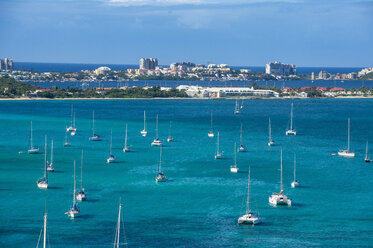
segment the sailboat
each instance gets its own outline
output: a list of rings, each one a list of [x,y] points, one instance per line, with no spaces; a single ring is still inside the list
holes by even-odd
[[[51,157],[50,161],[51,160],[48,164],[47,169],[48,172],[54,172],[53,161],[53,140],[52,138],[51,145]]]
[[[350,158],[355,157],[355,153],[354,152],[350,152],[350,118],[348,118],[348,145],[347,150],[342,150],[338,152],[338,155],[344,157],[348,157]]]
[[[294,135],[295,137],[296,133],[295,129],[293,129],[293,102],[291,105],[291,113],[290,124],[291,122],[290,127],[291,128],[286,131],[286,135]]]
[[[129,152],[132,150],[130,149],[132,148],[128,147],[127,142],[127,132],[128,126],[126,122],[126,127],[125,138],[125,142],[123,150],[123,152]]]
[[[274,206],[281,205],[286,205],[291,206],[291,199],[288,198],[283,192],[284,187],[283,186],[283,176],[282,155],[282,147],[281,150],[281,189],[279,193],[272,193],[272,194],[269,198],[269,203]]]
[[[33,135],[32,122],[31,120],[30,136],[30,148],[29,146],[28,153],[31,154],[38,154],[39,152],[39,147],[34,147],[33,142]]]
[[[173,137],[171,135],[171,130],[172,122],[170,121],[169,131],[169,135],[167,139],[167,142],[171,142],[174,141]]]
[[[114,248],[118,248],[122,245],[128,246],[127,245],[127,243],[124,230],[124,226],[122,223],[123,230],[123,234],[125,243],[120,243],[120,239],[121,225],[121,219],[122,221],[121,214],[122,205],[120,201],[119,206],[119,211],[116,226],[114,241]]]
[[[102,139],[99,135],[95,134],[94,123],[94,112],[93,110],[93,114],[92,129],[92,137],[89,137],[89,141],[102,141]]]
[[[116,161],[114,160],[116,160],[114,155],[112,153],[112,130],[111,130],[110,145],[109,159],[108,157],[107,162],[108,163],[112,163]]]
[[[151,146],[162,146],[163,143],[161,143],[163,142],[159,140],[158,135],[158,115],[157,113],[156,120],[156,137],[152,143],[151,142]]]
[[[46,211],[44,215],[43,230],[42,228],[43,232],[43,248],[46,248],[47,246],[47,212]],[[40,247],[39,246],[40,238],[40,235],[38,241],[36,248]],[[41,236],[41,232],[42,232],[41,230],[40,234]]]
[[[243,109],[244,105],[244,100],[242,99],[240,108]]]
[[[75,121],[75,113],[74,111],[73,118],[73,129],[71,133],[71,136],[75,136],[76,134],[77,128],[76,130]]]
[[[146,124],[146,112],[144,109],[144,129],[140,132],[143,137],[145,137],[147,135]]]
[[[76,200],[79,201],[85,201],[87,198],[87,196],[84,190],[83,185],[83,151],[82,149],[81,156],[81,187],[80,191],[76,193]]]
[[[238,98],[236,98],[236,101],[234,113],[236,115],[241,114],[240,110],[239,109]]]
[[[213,114],[211,111],[211,126],[209,134],[208,132],[208,137],[213,138],[214,137],[213,126]]]
[[[261,221],[260,217],[259,217],[250,210],[250,194],[251,172],[251,168],[249,167],[248,185],[248,189],[246,207],[246,214],[238,218],[238,224],[251,224],[253,225],[261,223]]]
[[[220,135],[218,131],[217,142],[217,149],[215,155],[215,159],[222,159],[224,158],[223,153],[224,152],[220,153],[219,144],[220,146],[219,141],[220,137],[219,137]]]
[[[292,189],[293,188],[301,186],[300,185],[300,184],[296,179],[296,154],[294,154],[294,180],[291,184]]]
[[[44,169],[44,176],[41,178],[37,180],[37,184],[38,188],[43,189],[47,189],[48,187],[48,179],[47,162],[47,136],[45,136],[45,152]]]
[[[242,139],[243,140],[242,136],[243,132],[243,126],[241,122],[240,137],[240,146],[238,151],[241,152],[247,152],[247,148],[243,145]]]
[[[70,144],[72,143],[68,142],[67,131],[65,134],[65,138],[64,147],[69,147],[72,145]]]
[[[269,117],[269,137],[268,146],[274,146],[275,144],[274,140],[272,140],[271,133],[271,120]]]
[[[371,160],[368,153],[368,140],[366,143],[366,147],[365,162],[367,163],[371,162]]]
[[[238,173],[239,168],[237,166],[237,158],[236,154],[237,150],[236,148],[236,144],[235,142],[234,149],[234,165],[230,167],[230,172],[234,173]]]
[[[80,214],[80,211],[76,203],[76,177],[75,173],[76,167],[76,162],[74,159],[74,181],[73,198],[73,204],[69,211],[65,213],[67,215],[72,218],[74,218]]]
[[[161,169],[162,157],[162,145],[160,148],[160,157],[158,165],[158,170],[156,178],[155,177],[156,182],[166,182],[168,180],[164,174],[163,173]]]
[[[73,123],[73,112],[74,114],[73,109],[73,103],[71,106],[71,115],[70,126],[66,128],[66,132],[74,131],[75,129]]]

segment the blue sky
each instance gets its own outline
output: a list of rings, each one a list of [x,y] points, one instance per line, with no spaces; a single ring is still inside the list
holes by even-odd
[[[0,31],[1,35],[0,56],[12,58],[16,61],[127,64],[137,64],[140,57],[157,57],[162,65],[180,61],[190,61],[198,63],[227,63],[231,65],[261,66],[270,61],[281,61],[287,63],[293,63],[299,66],[373,66],[373,0],[244,0],[70,0],[0,0]]]

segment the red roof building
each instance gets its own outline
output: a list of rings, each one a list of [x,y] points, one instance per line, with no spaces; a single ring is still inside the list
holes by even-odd
[[[335,88],[331,88],[330,91],[345,91],[345,89],[344,88],[334,87]]]

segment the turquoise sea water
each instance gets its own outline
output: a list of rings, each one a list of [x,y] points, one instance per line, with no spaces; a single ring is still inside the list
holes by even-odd
[[[0,247],[32,247],[36,246],[43,220],[45,205],[48,211],[48,239],[51,247],[112,247],[120,196],[122,200],[126,234],[129,247],[369,247],[373,246],[373,164],[364,163],[365,143],[368,139],[373,147],[373,99],[328,99],[266,100],[247,100],[241,116],[233,116],[235,100],[168,100],[4,101],[0,101],[0,127],[3,132],[0,141]],[[44,148],[44,135],[54,139],[54,164],[56,171],[49,176],[50,190],[37,189],[36,181],[42,174],[44,155],[27,155],[30,121],[33,120],[35,144]],[[83,147],[85,155],[84,187],[88,196],[88,202],[79,203],[82,216],[72,221],[64,214],[71,206],[73,181],[73,160],[77,160],[78,186],[80,173],[80,152]],[[163,170],[170,180],[166,183],[156,184],[154,180],[159,156],[159,148],[149,146],[155,135],[155,115],[159,113],[159,135],[164,142],[168,135],[169,120],[173,122],[172,134],[176,142],[166,144],[163,150]],[[263,224],[255,226],[237,226],[237,218],[243,213],[248,170],[251,166],[251,206],[262,218]],[[280,145],[284,152],[284,176],[285,192],[293,201],[293,207],[271,207],[267,201],[271,193],[279,191],[280,171]],[[249,152],[237,154],[237,163],[241,173],[233,174],[228,171],[233,162],[233,142],[239,142],[240,122],[244,125],[244,142]],[[220,131],[221,146],[226,158],[222,160],[214,160],[215,145],[216,139],[208,138],[211,110],[214,114],[214,131]],[[73,145],[68,148],[63,147],[66,126],[70,121],[70,109],[72,102],[76,111],[77,136],[69,138]],[[356,154],[356,158],[350,159],[330,155],[347,146],[347,117],[351,117],[351,148]],[[295,128],[299,134],[294,137],[285,137],[285,131],[289,123],[291,101],[294,105]],[[89,142],[92,113],[94,109],[96,120],[96,132],[104,137],[103,142]],[[303,187],[293,189],[289,186],[293,177],[293,152],[297,153],[297,177]],[[109,154],[110,129],[113,129],[113,152],[117,157],[118,163],[107,165],[106,160]],[[128,142],[134,150],[130,153],[122,153],[126,121],[128,124]],[[272,135],[278,146],[268,148],[268,116],[272,121]],[[144,138],[139,133],[143,127],[143,110],[147,111],[148,136]]]

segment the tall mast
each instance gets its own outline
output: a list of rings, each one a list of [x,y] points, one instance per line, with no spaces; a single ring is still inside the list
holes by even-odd
[[[235,163],[234,161],[234,166],[237,167],[237,160],[236,155],[237,157],[236,152],[237,154],[236,148],[236,144],[235,142],[234,151],[234,159]]]
[[[46,180],[47,182],[47,136],[45,136],[45,160],[44,177]]]
[[[217,145],[217,152],[216,152],[218,155],[219,151],[219,133],[218,131]]]
[[[76,166],[76,162],[74,159],[74,182],[73,197],[73,206],[75,206],[76,202],[75,195],[76,197],[76,172],[75,174]]]
[[[146,130],[146,112],[144,109],[144,130]]]
[[[172,121],[170,121],[169,132],[169,137],[171,137],[171,133]]]
[[[283,189],[283,172],[282,174],[283,168],[282,153],[282,146],[281,148],[281,192]]]
[[[32,123],[32,119],[31,121],[30,136],[30,149],[33,149],[33,138]]]
[[[53,164],[53,140],[52,138],[51,145],[51,160],[50,164]]]
[[[243,125],[241,122],[240,136],[240,146],[242,146],[242,135],[243,129]]]
[[[158,115],[157,113],[156,120],[156,139],[158,139]]]
[[[93,133],[92,137],[93,137],[95,133],[94,128],[94,110],[93,112],[93,116],[92,129],[92,135]]]
[[[125,139],[125,148],[127,148],[127,131],[128,125],[126,122],[126,126]]]
[[[74,111],[73,118],[73,126],[75,129],[75,113]]]
[[[250,211],[250,191],[251,175],[251,167],[249,167],[249,171],[248,182],[248,190],[247,201],[246,212],[249,213]]]
[[[160,157],[158,165],[158,173],[162,172],[161,171],[162,156],[162,146],[160,146]]]
[[[369,158],[368,157],[368,140],[366,143],[366,154],[365,159]]]
[[[294,181],[296,181],[296,155],[294,152]]]
[[[83,190],[83,151],[82,149],[81,156],[81,190]]]
[[[348,146],[347,150],[349,153],[350,149],[350,118],[348,118]]]
[[[294,129],[293,128],[293,102],[291,105],[291,123],[290,130]]]
[[[119,248],[120,242],[120,228],[121,212],[121,202],[119,205],[119,210],[117,222],[116,232],[115,237],[114,248]]]
[[[71,106],[71,122],[70,126],[73,127],[73,103]]]
[[[46,244],[47,230],[47,213],[45,213],[44,216],[44,226],[43,241],[43,248],[46,248]]]
[[[271,120],[269,117],[269,141],[271,141]]]
[[[213,130],[213,114],[211,111],[211,133]]]
[[[112,130],[111,128],[111,132],[110,143],[110,156],[112,153]]]

